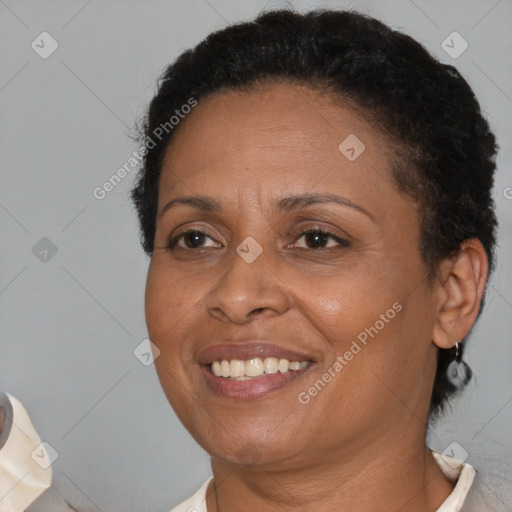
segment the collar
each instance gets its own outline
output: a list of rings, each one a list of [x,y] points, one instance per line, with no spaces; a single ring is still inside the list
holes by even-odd
[[[433,457],[444,475],[451,482],[456,484],[452,492],[439,508],[435,512],[459,512],[463,505],[474,480],[476,472],[472,466],[454,457],[441,453],[436,452],[432,450]]]

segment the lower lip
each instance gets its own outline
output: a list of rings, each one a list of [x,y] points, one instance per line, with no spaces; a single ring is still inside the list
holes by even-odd
[[[283,388],[301,376],[313,366],[312,363],[303,369],[290,371],[283,373],[279,372],[272,374],[265,375],[249,380],[244,380],[240,381],[222,377],[215,376],[210,370],[210,366],[201,366],[201,370],[210,389],[223,396],[228,398],[251,399],[262,397],[269,393]]]

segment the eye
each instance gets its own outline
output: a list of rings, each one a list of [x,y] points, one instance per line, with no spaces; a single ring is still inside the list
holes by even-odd
[[[172,250],[177,246],[182,249],[200,249],[207,246],[203,245],[206,239],[209,239],[213,241],[212,235],[199,230],[194,229],[186,231],[174,237],[169,241],[168,248]],[[218,247],[221,245],[216,242],[215,241],[213,247]],[[179,243],[182,241],[185,245]]]
[[[350,243],[346,240],[320,227],[316,227],[302,232],[299,237],[295,239],[296,242],[303,237],[306,245],[300,248],[317,250],[327,249],[331,249],[336,246],[349,247]],[[196,250],[208,247],[220,247],[222,246],[213,239],[213,235],[196,229],[192,229],[184,232],[174,237],[169,241],[168,248],[173,250],[177,247],[181,249],[189,249]],[[214,244],[208,246],[204,245],[207,239],[211,240]],[[329,240],[333,241],[329,246]]]
[[[338,245],[349,248],[350,244],[347,240],[341,238],[334,234],[322,228],[317,227],[317,228],[310,229],[303,232],[300,235],[296,240],[297,241],[304,237],[306,243],[306,247],[301,247],[308,249],[330,249]],[[332,246],[321,247],[327,244],[329,239],[335,242]]]

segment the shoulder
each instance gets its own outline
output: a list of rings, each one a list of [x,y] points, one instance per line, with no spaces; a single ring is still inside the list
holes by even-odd
[[[473,510],[480,512],[509,512],[512,501],[512,468],[508,454],[510,453],[510,446],[497,439],[486,439],[480,442],[478,450],[471,450],[471,455],[476,472],[474,483],[468,494],[465,504],[466,508],[462,507],[461,512],[473,512]]]
[[[507,506],[508,501],[504,501],[504,499],[509,499],[502,495],[500,496],[499,490],[493,485],[490,486],[481,479],[477,473],[475,479],[468,493],[460,512],[507,512],[510,510]]]
[[[455,484],[453,492],[436,512],[451,512],[455,511],[466,512],[506,512],[510,510],[507,506],[510,501],[510,479],[506,476],[510,474],[505,466],[499,464],[499,460],[494,459],[491,463],[487,458],[482,460],[480,456],[480,469],[476,470],[473,466],[454,457],[432,451],[434,458],[445,476]]]

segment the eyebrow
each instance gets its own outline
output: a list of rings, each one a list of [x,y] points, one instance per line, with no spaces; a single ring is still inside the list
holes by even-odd
[[[374,221],[376,219],[364,208],[348,199],[334,194],[326,193],[307,193],[303,194],[286,196],[277,201],[276,205],[278,210],[282,212],[288,212],[307,207],[311,205],[318,204],[333,203],[352,208],[364,214]],[[159,217],[163,216],[167,211],[179,204],[183,204],[205,212],[218,212],[222,210],[222,204],[215,198],[204,196],[188,196],[174,199],[168,202],[161,210]]]

